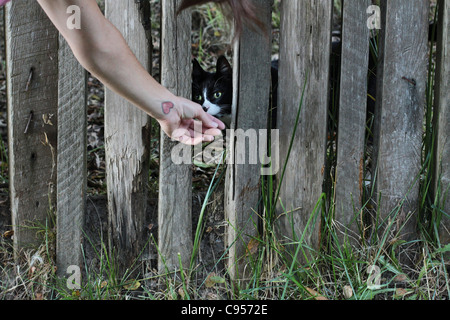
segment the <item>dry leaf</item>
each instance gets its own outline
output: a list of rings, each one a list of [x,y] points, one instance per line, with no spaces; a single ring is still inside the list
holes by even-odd
[[[405,282],[407,280],[407,276],[404,274],[399,274],[395,276],[394,279],[395,282]]]
[[[36,267],[34,266],[33,265],[30,269],[30,275],[33,275],[36,270]]]
[[[247,255],[250,254],[252,255],[256,253],[258,248],[259,242],[259,241],[253,238],[253,239],[250,240],[247,246],[247,250],[246,251]]]
[[[53,125],[52,121],[51,123],[51,119],[53,116],[53,114],[43,114],[43,116],[42,116],[44,124],[49,125]]]
[[[2,236],[4,237],[2,238],[9,238],[13,236],[14,232],[13,230],[7,230],[9,231],[5,231]]]
[[[185,295],[185,293],[182,287],[181,286],[178,290],[178,293],[181,297],[182,298],[184,299]]]
[[[209,300],[219,300],[219,298],[217,294],[210,292],[208,292],[206,296],[206,299]]]
[[[211,273],[211,275],[210,273],[205,281],[205,286],[208,288],[210,288],[214,286],[216,284],[211,280],[213,279],[211,279],[214,274],[215,273]]]
[[[400,296],[404,296],[407,292],[405,289],[401,288],[397,288],[396,291],[396,295]]]
[[[225,281],[225,279],[216,275],[215,273],[210,273],[205,281],[205,285],[207,288],[211,288],[214,287],[215,284],[220,283],[224,283]]]
[[[49,145],[49,140],[46,132],[44,132],[45,141],[41,141],[41,143],[45,146]]]
[[[328,300],[327,298],[321,295],[316,291],[310,288],[306,287],[306,288],[310,295],[314,297],[315,300]]]
[[[139,281],[135,280],[130,280],[126,285],[125,283],[124,288],[128,290],[137,290],[141,285]]]
[[[75,290],[72,292],[72,296],[76,298],[78,298],[82,295],[81,294],[79,290]]]
[[[412,293],[412,291],[404,289],[405,288],[397,288],[396,291],[395,295],[400,298],[401,298],[411,293]]]
[[[343,291],[344,297],[347,299],[351,298],[353,295],[353,291],[351,287],[347,285],[345,287],[344,285]]]

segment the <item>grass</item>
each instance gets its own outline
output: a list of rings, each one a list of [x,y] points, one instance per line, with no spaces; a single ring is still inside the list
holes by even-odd
[[[261,202],[264,214],[260,216],[262,228],[247,246],[251,254],[246,268],[249,279],[241,283],[232,281],[225,266],[229,248],[225,248],[216,258],[214,264],[206,266],[201,264],[201,243],[207,235],[207,221],[210,207],[223,183],[225,170],[223,162],[212,169],[210,180],[203,199],[194,235],[194,247],[189,266],[179,265],[177,272],[168,270],[162,273],[149,269],[144,260],[137,259],[125,275],[119,274],[114,254],[110,253],[105,242],[98,244],[86,234],[87,243],[93,250],[93,257],[89,257],[88,248],[83,248],[84,260],[81,288],[69,290],[65,279],[60,279],[57,275],[54,258],[54,216],[49,212],[48,223],[32,226],[41,236],[42,244],[36,248],[19,253],[20,259],[16,265],[13,258],[14,253],[9,241],[0,238],[0,299],[124,300],[129,299],[157,300],[226,299],[365,300],[425,300],[448,299],[450,295],[448,264],[449,245],[439,243],[438,231],[441,219],[449,214],[442,210],[443,204],[450,191],[442,187],[438,181],[437,196],[431,197],[433,162],[433,120],[432,116],[433,86],[433,63],[430,51],[430,71],[423,150],[423,161],[421,175],[416,178],[421,187],[420,230],[419,239],[412,241],[400,240],[397,233],[403,227],[397,225],[397,218],[401,210],[401,202],[384,221],[373,207],[369,199],[373,196],[373,189],[366,190],[367,200],[361,209],[354,212],[354,216],[373,214],[374,222],[370,229],[361,230],[360,235],[363,241],[357,244],[350,237],[341,237],[340,230],[333,219],[334,204],[331,191],[320,195],[304,229],[296,233],[292,224],[292,238],[287,241],[277,236],[277,207],[283,207],[283,201],[279,198],[280,188],[272,176],[262,178]],[[199,15],[210,24],[201,28],[199,34],[193,37],[205,65],[210,64],[211,55],[205,53],[212,45],[211,35],[221,34],[225,28],[223,17],[210,5],[200,8]],[[317,219],[321,219],[321,251],[311,247],[305,240],[311,231],[310,225]],[[416,260],[414,265],[402,264],[401,257],[413,246]],[[300,102],[289,150],[294,142],[295,131],[300,118]],[[7,157],[4,145],[0,145],[2,166]],[[159,254],[156,241],[150,237],[148,245],[154,245]],[[281,170],[281,180],[285,177],[286,162]],[[247,221],[257,228],[257,221]],[[330,153],[329,162],[334,159]],[[275,25],[279,25],[279,20],[275,20]]]
[[[293,253],[286,250],[286,244],[281,242],[275,235],[274,222],[267,214],[264,218],[265,231],[255,238],[257,251],[248,266],[252,278],[244,284],[236,284],[228,279],[225,269],[223,274],[214,273],[215,265],[206,275],[197,268],[195,263],[198,252],[198,244],[204,233],[204,216],[200,217],[196,232],[194,250],[189,268],[185,269],[181,264],[178,272],[167,272],[162,274],[142,275],[136,278],[131,278],[131,272],[122,276],[118,275],[114,257],[110,255],[103,242],[95,254],[99,263],[96,269],[89,268],[86,261],[83,279],[83,285],[80,289],[68,290],[65,281],[57,278],[51,252],[53,233],[49,223],[36,227],[43,239],[43,244],[34,251],[25,252],[23,261],[14,273],[2,264],[0,271],[0,296],[4,298],[14,294],[26,299],[84,299],[88,300],[121,299],[213,299],[218,298],[241,299],[353,299],[357,300],[378,299],[441,299],[449,296],[450,292],[447,267],[444,255],[450,248],[446,247],[436,247],[430,242],[421,239],[421,257],[414,269],[407,269],[399,263],[397,247],[410,244],[391,242],[396,237],[391,234],[395,219],[391,220],[385,228],[386,221],[380,221],[375,230],[382,229],[383,233],[376,239],[356,247],[347,240],[342,242],[331,218],[331,213],[326,211],[324,204],[327,200],[324,193],[317,203],[315,212],[310,217],[310,222],[318,216],[324,217],[322,231],[326,236],[326,250],[316,251],[311,248],[303,241],[308,229],[289,244],[296,248]],[[211,181],[202,212],[206,209],[206,204],[220,181],[220,179]],[[225,261],[226,249],[222,256],[217,260],[216,265]],[[272,211],[270,204],[265,198],[266,212]],[[4,281],[8,279],[14,278],[13,286]],[[300,264],[297,257],[304,256],[305,262]],[[392,213],[398,214],[397,207]]]

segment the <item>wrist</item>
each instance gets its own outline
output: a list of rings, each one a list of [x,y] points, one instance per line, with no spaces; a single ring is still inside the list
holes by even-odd
[[[141,107],[145,112],[158,121],[167,121],[168,117],[174,114],[177,98],[178,97],[173,94],[167,89],[162,86],[155,91],[151,90],[147,92],[147,98],[143,101],[143,105]]]

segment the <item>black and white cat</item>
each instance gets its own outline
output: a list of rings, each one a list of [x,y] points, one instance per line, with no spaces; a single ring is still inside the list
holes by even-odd
[[[233,78],[231,65],[225,57],[221,56],[217,61],[215,73],[204,71],[196,59],[193,63],[192,100],[201,105],[206,112],[218,118],[225,123],[227,127],[230,127],[232,107],[233,85],[232,87]],[[278,70],[278,61],[273,61],[271,70],[272,84],[271,110],[275,110],[276,106],[277,96]],[[274,129],[276,123],[275,112],[271,112],[272,126]]]
[[[197,60],[193,60],[192,87],[192,100],[201,105],[206,112],[218,118],[222,121],[229,127],[231,122],[232,100],[233,91],[232,82],[232,69],[227,59],[223,56],[218,58],[216,66],[216,73],[211,73],[206,71],[202,68]]]

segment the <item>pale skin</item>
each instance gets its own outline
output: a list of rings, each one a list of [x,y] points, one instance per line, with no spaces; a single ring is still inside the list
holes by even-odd
[[[125,98],[158,121],[163,131],[171,138],[190,145],[194,145],[206,141],[213,141],[215,136],[220,135],[225,126],[221,121],[203,111],[201,106],[185,98],[176,96],[156,81],[143,67],[129,48],[121,33],[104,17],[95,0],[38,0],[38,2],[72,49],[75,56],[82,66],[96,77],[106,86]],[[67,8],[71,5],[78,5],[81,10],[81,29],[67,29]],[[201,128],[201,132],[194,131],[194,127]]]

